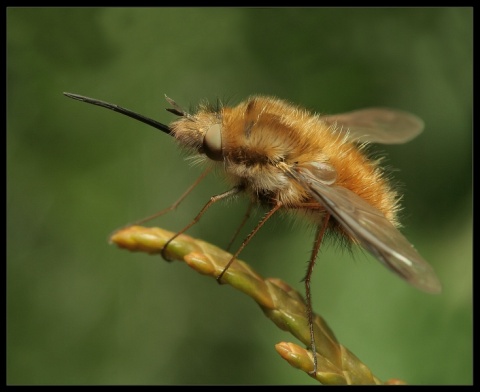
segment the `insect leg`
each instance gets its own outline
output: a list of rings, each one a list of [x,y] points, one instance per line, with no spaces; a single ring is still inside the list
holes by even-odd
[[[130,223],[115,230],[115,232],[119,231],[134,225],[139,225],[154,219],[167,213],[175,209],[198,184],[203,180],[212,169],[211,166],[204,171],[186,191],[170,206],[154,214],[136,221]]]
[[[320,248],[321,243],[327,227],[330,215],[329,213],[325,213],[327,214],[324,216],[322,224],[318,226],[316,233],[316,237],[311,255],[304,280],[306,292],[307,316],[310,331],[311,351],[312,349],[314,367],[311,373],[316,375],[317,369],[317,364],[316,349],[314,331],[313,319],[313,315],[310,284],[311,278],[315,264],[316,259]]]
[[[250,241],[253,237],[271,216],[283,206],[283,202],[277,201],[273,208],[269,211],[267,213],[252,231],[245,239],[239,248],[236,252],[232,257],[223,270],[217,278],[217,282],[221,283],[221,279],[227,270],[240,253]]]
[[[226,248],[227,251],[229,251],[233,243],[237,237],[239,233],[249,218],[250,216],[251,211],[253,207],[253,203],[251,201],[243,218],[243,219],[233,235]]]
[[[168,246],[173,240],[186,231],[196,223],[197,223],[202,216],[211,205],[219,201],[233,196],[237,194],[243,190],[239,187],[235,187],[230,190],[221,194],[213,196],[210,199],[204,206],[193,220],[186,226],[166,242],[161,252],[163,258],[167,260],[169,259],[166,255],[166,250]]]

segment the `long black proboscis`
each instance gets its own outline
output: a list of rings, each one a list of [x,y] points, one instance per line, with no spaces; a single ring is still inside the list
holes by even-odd
[[[149,118],[142,115],[121,107],[120,106],[96,99],[91,98],[72,93],[64,92],[63,94],[68,97],[77,100],[99,106],[115,111],[149,125],[166,133],[172,136],[172,132],[171,128],[166,125]]]

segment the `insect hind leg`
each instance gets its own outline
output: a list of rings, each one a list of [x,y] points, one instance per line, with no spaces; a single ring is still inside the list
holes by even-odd
[[[309,325],[311,349],[313,357],[313,370],[309,373],[316,374],[317,370],[317,365],[316,346],[314,330],[313,315],[310,284],[313,271],[320,247],[329,222],[330,214],[327,212],[323,219],[322,224],[317,227],[316,236],[313,249],[310,258],[308,265],[306,274],[303,280],[304,280],[306,296],[307,319]]]

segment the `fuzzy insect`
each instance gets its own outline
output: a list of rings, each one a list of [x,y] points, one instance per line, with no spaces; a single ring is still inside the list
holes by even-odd
[[[335,232],[349,242],[361,245],[387,267],[409,283],[421,290],[431,293],[440,293],[441,285],[433,270],[398,229],[399,198],[385,177],[379,161],[370,159],[364,148],[367,143],[397,144],[406,142],[417,136],[424,129],[422,120],[407,112],[384,108],[371,108],[335,115],[320,116],[276,98],[253,96],[234,107],[201,105],[195,114],[188,113],[167,96],[172,108],[166,110],[180,117],[168,126],[113,104],[70,93],[63,93],[68,97],[116,111],[152,126],[174,137],[179,144],[199,159],[218,167],[232,185],[231,189],[210,199],[193,221],[166,243],[164,251],[172,240],[192,226],[213,203],[242,193],[247,194],[253,204],[259,204],[268,208],[268,212],[246,238],[218,278],[219,282],[226,270],[265,222],[279,210],[288,210],[305,215],[317,225],[317,231],[305,278],[307,309],[315,373],[317,366],[310,288],[311,277],[322,239],[327,230]]]

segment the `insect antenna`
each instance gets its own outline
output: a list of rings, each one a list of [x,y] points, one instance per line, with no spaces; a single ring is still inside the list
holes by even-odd
[[[185,117],[191,119],[192,119],[192,116],[182,108],[172,99],[165,95],[165,98],[170,105],[174,108],[167,108],[166,110],[173,114],[174,114],[181,117]]]

